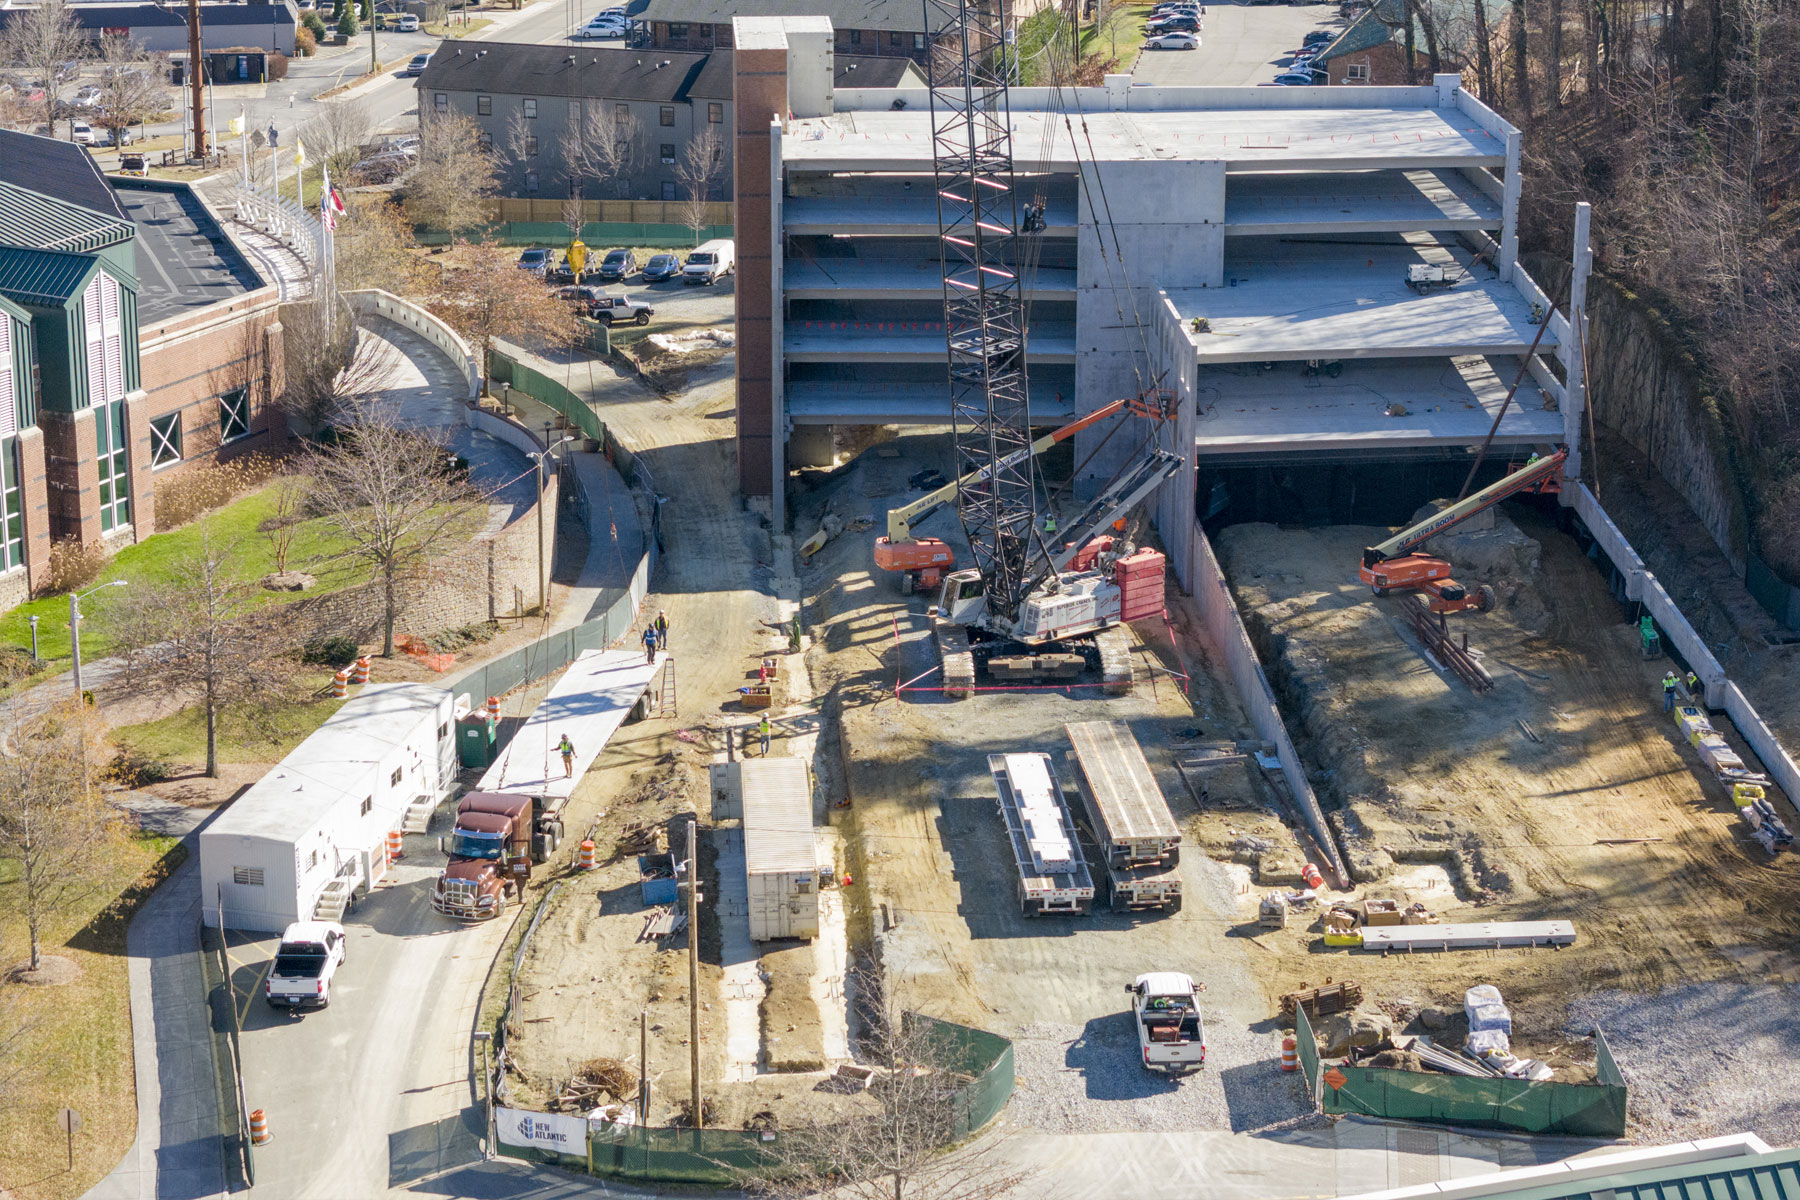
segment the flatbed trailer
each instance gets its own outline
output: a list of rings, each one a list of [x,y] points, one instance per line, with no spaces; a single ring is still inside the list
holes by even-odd
[[[1018,896],[1022,913],[1029,918],[1045,913],[1088,914],[1093,904],[1095,888],[1049,755],[1041,753],[991,754],[987,760],[998,791],[1000,813],[1012,845],[1018,877]]]
[[[1159,908],[1171,913],[1180,910],[1183,890],[1178,870],[1181,835],[1139,744],[1123,721],[1097,721],[1065,724],[1072,751],[1068,756],[1105,877],[1105,899],[1115,911]]]

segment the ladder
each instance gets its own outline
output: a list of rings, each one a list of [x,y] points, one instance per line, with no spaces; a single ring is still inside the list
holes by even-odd
[[[676,676],[675,671],[675,659],[671,656],[665,656],[662,687],[659,707],[663,715],[672,718],[678,716]]]

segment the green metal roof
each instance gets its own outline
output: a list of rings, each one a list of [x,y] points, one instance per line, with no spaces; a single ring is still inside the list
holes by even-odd
[[[99,260],[90,255],[44,250],[0,246],[0,293],[22,305],[40,307],[61,307],[80,293],[99,266]]]
[[[135,236],[135,226],[106,214],[12,184],[0,181],[0,246],[42,250],[91,251],[128,240]]]
[[[1484,1193],[1484,1200],[1800,1200],[1800,1151],[1791,1149],[1652,1167],[1603,1177]]]

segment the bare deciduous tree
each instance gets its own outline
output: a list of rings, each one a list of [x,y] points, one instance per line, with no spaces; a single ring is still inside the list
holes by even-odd
[[[578,332],[570,308],[534,274],[517,269],[513,255],[503,247],[457,243],[442,270],[436,291],[428,300],[428,306],[475,346],[485,386],[488,357],[497,339],[533,346],[573,344]]]
[[[302,521],[305,493],[304,482],[289,473],[278,478],[272,484],[273,510],[260,529],[269,544],[276,574],[287,573],[294,540]]]
[[[35,971],[43,966],[42,939],[47,922],[93,895],[110,866],[109,859],[124,837],[120,816],[106,803],[97,779],[99,730],[90,709],[70,704],[30,718],[14,719],[0,742],[0,856],[16,864],[29,941],[28,969]]]
[[[684,196],[681,207],[682,221],[693,233],[695,245],[699,244],[702,232],[710,225],[711,193],[715,182],[722,176],[724,169],[723,145],[717,133],[708,127],[689,141],[677,170],[677,179]]]
[[[0,31],[0,60],[23,70],[34,84],[41,81],[43,87],[42,116],[50,135],[55,136],[56,94],[58,84],[67,77],[61,72],[64,64],[81,59],[91,51],[93,44],[79,27],[74,6],[66,0],[43,0],[33,6],[11,9],[4,31]]]
[[[568,129],[563,135],[559,148],[568,178],[575,183],[583,195],[603,196],[609,192],[618,192],[620,183],[628,183],[632,171],[642,156],[645,138],[642,122],[630,115],[623,116],[591,106],[579,124]]]
[[[877,976],[859,971],[856,991],[862,1023],[859,1059],[879,1070],[866,1095],[872,1101],[852,1116],[825,1121],[785,1133],[770,1145],[778,1162],[773,1172],[740,1180],[745,1190],[777,1200],[796,1200],[826,1196],[848,1200],[999,1200],[1027,1181],[1029,1175],[1003,1160],[996,1140],[948,1151],[961,1135],[953,1093],[964,1083],[964,1066],[945,1030],[934,1022],[902,1014],[884,995]]]
[[[420,150],[417,163],[405,180],[405,212],[415,222],[443,232],[458,233],[483,224],[489,219],[486,201],[496,190],[496,165],[493,155],[480,144],[480,129],[471,118],[457,113],[430,113],[420,119]]]
[[[486,508],[481,496],[454,464],[450,449],[428,430],[407,427],[378,405],[365,405],[355,421],[345,427],[334,446],[314,448],[299,467],[310,480],[307,510],[324,518],[344,548],[336,557],[371,569],[381,586],[383,598],[383,656],[392,656],[404,584],[432,575],[453,549],[479,529]]]
[[[139,126],[170,108],[171,100],[164,63],[146,53],[141,46],[123,37],[106,37],[101,40],[99,57],[102,69],[92,123],[109,131],[114,145],[122,145],[122,132],[135,124]]]
[[[285,386],[279,402],[284,411],[304,422],[313,434],[340,423],[366,401],[392,386],[400,366],[397,351],[388,343],[361,333],[339,297],[320,295],[284,307],[282,311]]]
[[[206,727],[206,776],[218,778],[218,721],[227,707],[254,718],[260,706],[283,695],[290,673],[284,660],[295,646],[285,622],[271,621],[255,610],[260,586],[241,576],[235,545],[215,539],[203,520],[199,546],[172,564],[165,581],[132,588],[130,596],[115,605],[109,622],[131,687],[183,699],[193,697],[202,709]]]
[[[398,205],[387,197],[353,194],[346,195],[348,211],[340,220],[333,241],[336,282],[341,291],[378,287],[407,298],[423,293],[425,272],[414,250],[413,229]]]
[[[298,138],[307,148],[309,156],[325,162],[336,178],[341,178],[360,157],[363,146],[371,140],[375,131],[375,122],[371,111],[362,100],[353,99],[331,100],[315,105],[317,113],[300,126]]]

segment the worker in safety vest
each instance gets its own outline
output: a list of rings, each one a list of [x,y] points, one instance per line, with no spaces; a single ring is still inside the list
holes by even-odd
[[[766,757],[769,751],[772,732],[772,726],[769,718],[765,715],[758,724],[757,729],[760,745],[760,755]]]
[[[646,663],[653,666],[657,649],[658,639],[654,625],[647,625],[641,639],[646,649]]]
[[[1690,699],[1697,699],[1700,694],[1700,682],[1696,673],[1690,669],[1685,676],[1685,687]]]
[[[565,778],[572,777],[572,766],[575,753],[575,748],[566,733],[561,736],[557,749],[565,769]]]
[[[1677,689],[1680,685],[1680,680],[1673,671],[1668,671],[1663,678],[1664,712],[1672,711],[1676,700]]]
[[[1053,537],[1057,532],[1057,522],[1054,513],[1046,513],[1044,520],[1044,532],[1047,537]]]

